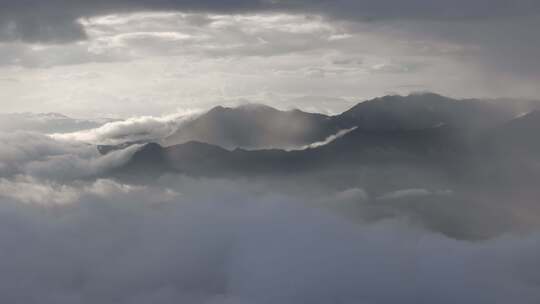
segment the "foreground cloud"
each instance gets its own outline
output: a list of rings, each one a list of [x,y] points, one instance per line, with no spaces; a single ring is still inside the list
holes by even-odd
[[[4,178],[0,179],[0,198],[13,200],[20,203],[45,206],[76,204],[84,197],[103,198],[113,201],[116,197],[125,200],[134,199],[157,203],[168,202],[178,198],[180,194],[170,189],[160,189],[119,183],[109,179],[99,179],[93,182],[77,182],[71,185],[50,181],[41,181],[30,176],[18,176],[12,180]]]
[[[0,269],[0,301],[8,303],[113,303],[171,303],[264,303],[268,304],[323,303],[450,303],[538,303],[540,297],[537,267],[540,238],[537,234],[519,237],[503,237],[489,241],[474,243],[452,240],[436,234],[412,228],[401,222],[384,222],[374,225],[354,224],[324,210],[311,208],[274,195],[221,192],[208,196],[182,196],[157,205],[151,203],[160,200],[142,188],[133,188],[110,181],[101,181],[80,192],[77,201],[66,207],[50,208],[19,204],[18,198],[0,198]],[[224,188],[221,184],[210,182],[211,189]]]
[[[324,196],[325,188],[315,182],[303,185],[300,177],[271,179],[209,179],[172,175],[165,175],[145,184],[133,184],[101,175],[125,162],[138,146],[100,156],[95,146],[77,141],[55,139],[41,134],[18,132],[0,136],[0,302],[34,304],[111,303],[210,303],[217,304],[378,303],[382,304],[451,303],[479,304],[506,303],[535,304],[540,301],[540,274],[536,267],[540,261],[540,236],[537,228],[519,236],[506,229],[506,235],[475,242],[446,237],[442,233],[453,229],[474,231],[493,220],[488,212],[502,207],[492,202],[485,206],[450,200],[452,192],[410,187],[377,196],[359,185]],[[352,178],[342,180],[341,187],[362,182]],[[508,207],[517,213],[532,209],[521,209],[513,203]],[[393,167],[388,173],[410,178],[410,174],[399,175]],[[472,226],[463,225],[462,217],[468,218]]]

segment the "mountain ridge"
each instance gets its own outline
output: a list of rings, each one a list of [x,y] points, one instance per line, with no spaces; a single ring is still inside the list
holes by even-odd
[[[504,157],[505,148],[513,145],[525,151],[534,149],[523,141],[516,141],[517,135],[503,135],[519,125],[532,125],[526,133],[530,133],[540,129],[540,112],[534,111],[526,115],[507,120],[497,118],[487,124],[475,125],[474,129],[467,125],[453,123],[424,124],[427,120],[423,120],[418,128],[409,127],[405,124],[396,124],[391,127],[358,127],[344,135],[317,147],[292,150],[271,147],[267,148],[253,149],[241,147],[226,147],[202,140],[191,140],[181,144],[167,146],[154,143],[142,147],[119,172],[152,171],[157,173],[172,172],[200,176],[232,175],[238,176],[287,174],[296,170],[299,172],[327,168],[353,168],[367,164],[383,164],[387,162],[400,163],[407,166],[412,165],[443,167],[451,171],[467,163],[475,161],[483,164],[482,156]],[[390,96],[361,103],[342,114],[348,115],[352,112],[360,113],[363,118],[372,113],[378,117],[387,115],[394,119],[395,109],[387,109],[395,104],[407,105],[416,95],[408,96]],[[410,103],[413,108],[412,112],[430,113],[429,109],[433,109],[436,117],[440,110],[455,102],[467,105],[473,102],[473,108],[477,108],[477,101],[471,100],[458,101],[435,94],[430,94]],[[262,105],[249,105],[239,110],[250,112],[257,111],[278,113],[280,115],[285,112]],[[227,112],[235,115],[240,111],[236,108],[216,107],[209,112],[209,117]],[[316,117],[322,117],[338,130],[346,126],[335,121],[341,117],[321,115]],[[455,113],[462,113],[460,107],[458,111],[450,113],[449,118],[454,118]],[[372,110],[373,105],[382,106],[383,110]],[[438,105],[431,104],[433,98],[439,101]],[[410,113],[406,113],[397,120],[408,117]],[[474,112],[471,117],[478,115]]]
[[[245,104],[234,108],[219,106],[213,108],[192,121],[182,125],[178,130],[161,142],[165,145],[170,146],[195,140],[218,145],[226,148],[263,149],[273,148],[293,149],[321,141],[343,130],[352,128],[380,130],[421,129],[444,125],[473,132],[492,127],[509,120],[523,110],[524,106],[505,105],[501,102],[487,101],[476,99],[454,99],[433,93],[402,95],[389,95],[360,102],[342,113],[331,116],[323,114],[305,112],[297,109],[285,111],[261,104]],[[530,103],[526,106],[532,109],[534,104]]]

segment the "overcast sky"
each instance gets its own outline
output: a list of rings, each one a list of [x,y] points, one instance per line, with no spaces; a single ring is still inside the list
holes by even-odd
[[[540,99],[540,32],[540,2],[536,0],[377,0],[132,0],[26,0],[0,0],[0,112],[58,112],[81,117],[151,115],[206,108],[219,104],[232,105],[247,102],[260,102],[282,108],[296,107],[311,111],[340,112],[360,100],[387,94],[429,90],[455,97],[504,97]]]

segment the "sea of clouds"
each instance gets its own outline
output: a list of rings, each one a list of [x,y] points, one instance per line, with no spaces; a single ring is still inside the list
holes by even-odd
[[[0,303],[11,303],[266,303],[538,303],[540,299],[540,235],[535,232],[524,234],[507,233],[493,238],[474,242],[451,238],[397,216],[378,221],[353,220],[332,208],[334,203],[366,200],[368,195],[360,188],[329,195],[325,203],[289,193],[282,193],[261,183],[243,180],[201,179],[169,175],[149,184],[130,184],[107,176],[107,170],[123,164],[138,146],[100,156],[94,146],[75,141],[60,140],[34,133],[13,133],[0,135]],[[395,196],[426,196],[424,191],[391,193],[385,199]]]

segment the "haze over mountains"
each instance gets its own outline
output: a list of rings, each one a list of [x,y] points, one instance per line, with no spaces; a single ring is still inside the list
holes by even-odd
[[[439,157],[452,154],[457,158],[476,153],[488,153],[486,146],[493,147],[498,142],[498,150],[515,146],[506,141],[532,136],[537,126],[536,104],[529,103],[528,114],[522,114],[523,106],[493,101],[469,100],[455,100],[435,94],[427,93],[405,96],[388,96],[360,103],[342,114],[331,116],[303,112],[298,110],[280,111],[264,105],[251,104],[233,108],[217,107],[182,124],[174,133],[156,141],[166,148],[168,156],[186,150],[185,157],[189,155],[198,156],[208,160],[230,155],[242,155],[237,162],[244,162],[251,158],[264,157],[265,161],[255,159],[255,163],[265,163],[276,170],[279,166],[268,162],[280,162],[301,154],[293,163],[297,164],[313,162],[306,167],[320,166],[329,160],[338,163],[339,158],[345,156],[354,164],[372,158],[400,158],[400,155],[427,160],[430,155]],[[176,163],[198,165],[199,161],[189,160],[183,161],[177,157],[169,167],[174,168]],[[219,162],[240,170],[241,166],[228,159]],[[150,145],[147,149],[156,150],[158,145]],[[144,147],[135,158],[146,152]],[[214,157],[202,157],[208,153]],[[522,141],[518,146],[528,144]],[[517,135],[504,135],[513,132]],[[215,170],[223,173],[222,168]]]
[[[468,99],[456,100],[432,93],[423,93],[406,96],[387,96],[359,103],[347,111],[333,116],[294,110],[284,111],[258,104],[249,104],[233,108],[218,106],[204,113],[135,118],[122,121],[98,122],[72,119],[58,114],[18,114],[5,117],[21,117],[27,120],[10,120],[22,124],[21,130],[31,131],[37,128],[59,142],[51,143],[28,134],[30,142],[39,141],[50,156],[29,163],[24,170],[9,162],[0,163],[4,178],[16,177],[21,171],[40,178],[61,172],[57,178],[63,181],[80,175],[83,180],[112,179],[128,185],[158,185],[174,176],[205,180],[225,180],[235,183],[262,184],[267,191],[317,202],[329,200],[338,202],[338,209],[354,219],[369,222],[404,216],[419,225],[450,237],[461,239],[486,239],[511,231],[530,231],[539,226],[540,210],[536,203],[540,193],[540,146],[536,138],[540,128],[540,102]],[[73,162],[72,156],[63,151],[84,151],[82,161]],[[65,143],[78,143],[67,150],[61,146]],[[23,148],[26,153],[43,148]],[[53,162],[50,168],[43,164]]]
[[[39,128],[59,139],[118,143],[113,145],[97,145],[100,153],[105,154],[139,144],[138,151],[122,166],[113,170],[113,174],[127,178],[141,178],[148,175],[156,176],[173,173],[202,177],[268,177],[298,175],[311,176],[314,172],[327,177],[331,174],[359,176],[369,171],[363,182],[376,184],[378,188],[390,191],[404,187],[422,187],[426,183],[442,180],[452,183],[451,188],[460,180],[467,180],[476,185],[483,185],[483,178],[493,172],[492,181],[507,182],[533,188],[532,182],[537,175],[534,163],[538,160],[539,144],[532,139],[540,128],[539,102],[470,99],[456,100],[432,93],[420,93],[407,96],[387,96],[362,102],[340,114],[332,116],[295,110],[283,111],[259,104],[247,104],[234,108],[216,107],[205,113],[185,116],[173,115],[160,118],[147,117],[107,123],[72,119],[58,114],[39,115],[15,114],[5,117],[26,117],[18,122],[23,130],[33,130],[40,122]],[[409,172],[418,172],[417,177],[409,180],[390,174],[385,180],[382,168],[410,168]],[[493,164],[504,166],[505,170],[495,171]],[[11,121],[7,119],[2,122],[6,124]],[[382,179],[377,183],[369,181]]]
[[[474,99],[456,100],[431,93],[422,93],[406,96],[387,96],[362,102],[342,113],[334,116],[297,110],[282,111],[260,104],[247,104],[234,108],[218,106],[204,113],[172,113],[160,117],[150,116],[135,117],[124,120],[113,120],[109,119],[93,120],[74,119],[60,114],[3,114],[2,126],[6,129],[35,131],[52,134],[56,139],[75,140],[98,144],[105,152],[136,143],[156,142],[164,146],[170,146],[195,141],[217,145],[227,149],[273,149],[296,150],[312,146],[317,146],[342,136],[353,129],[370,130],[418,130],[441,126],[445,126],[472,133],[499,125],[521,115],[540,108],[540,102],[520,100],[480,100]]]
[[[0,276],[0,294],[10,302],[33,303],[70,303],[80,295],[104,303],[119,298],[124,304],[139,296],[144,297],[143,303],[180,303],[250,303],[255,292],[256,303],[330,303],[343,297],[357,303],[383,284],[385,288],[371,297],[377,303],[438,303],[451,288],[464,303],[495,303],[527,294],[527,304],[536,304],[539,297],[536,267],[540,224],[540,147],[536,139],[540,126],[540,113],[533,102],[505,103],[501,101],[455,100],[430,93],[405,96],[387,96],[363,102],[334,117],[298,111],[281,111],[266,106],[250,104],[236,108],[217,107],[205,113],[139,117],[99,124],[89,129],[53,133],[26,130],[0,133],[0,269],[5,269],[10,278]],[[21,283],[40,296],[38,300],[24,292],[15,292]],[[442,290],[421,292],[435,280]],[[46,115],[49,119],[73,121],[58,115]],[[273,301],[267,302],[269,286],[273,286]],[[447,285],[449,278],[468,287]],[[402,278],[414,278],[412,286],[404,285]],[[295,286],[284,299],[281,294],[291,286]]]
[[[540,216],[540,208],[530,206],[540,194],[536,183],[540,178],[540,149],[535,139],[540,127],[540,115],[533,102],[525,115],[521,112],[526,107],[494,101],[468,100],[455,100],[434,94],[417,94],[408,96],[389,96],[364,102],[339,115],[331,116],[294,111],[280,111],[263,105],[251,105],[234,108],[217,107],[187,122],[160,143],[138,143],[140,147],[127,162],[109,173],[121,180],[147,182],[171,174],[177,174],[198,178],[250,179],[259,181],[286,193],[302,192],[307,196],[342,191],[363,185],[355,200],[364,201],[354,213],[359,217],[372,220],[405,213],[427,226],[454,237],[481,238],[516,229],[529,229]],[[525,206],[533,220],[520,222],[516,217],[515,211]],[[129,145],[116,146],[100,146],[109,152]],[[467,208],[470,213],[464,218],[461,209]],[[498,220],[487,221],[481,219],[486,216]],[[425,205],[424,200],[438,202]],[[171,145],[175,140],[184,143]]]
[[[165,138],[162,143],[167,146],[192,141],[199,141],[217,145],[227,148],[243,148],[248,149],[279,148],[283,149],[302,146],[321,141],[342,130],[355,127],[364,130],[404,130],[423,129],[443,125],[460,129],[477,130],[494,126],[520,114],[540,107],[540,103],[526,102],[505,102],[501,100],[484,101],[480,100],[457,100],[430,93],[405,96],[387,96],[362,102],[341,114],[333,116],[303,112],[299,110],[281,111],[260,104],[250,104],[234,108],[217,107],[198,117],[182,125],[177,132]]]
[[[215,144],[227,148],[234,148],[238,147],[247,148],[297,147],[319,141],[339,131],[339,125],[335,124],[329,117],[321,114],[306,113],[298,110],[286,111],[280,111],[264,105],[256,104],[248,104],[234,108],[226,108],[219,106],[214,108],[197,118],[185,124],[176,132],[163,140],[166,145],[191,141],[195,140]]]
[[[475,100],[454,100],[433,94],[422,94],[405,97],[391,96],[364,102],[337,116],[327,116],[302,112],[297,110],[284,112],[260,105],[250,105],[234,109],[218,107],[188,122],[172,135],[164,139],[165,144],[178,141],[187,143],[163,147],[157,144],[150,144],[141,148],[127,165],[130,171],[137,167],[157,170],[173,171],[200,176],[285,174],[292,171],[328,168],[351,168],[375,162],[382,163],[392,161],[402,165],[432,165],[443,167],[453,164],[476,161],[478,167],[493,156],[512,158],[517,151],[533,156],[537,145],[526,138],[532,138],[540,126],[537,110],[521,116],[509,107],[505,108],[491,102]],[[321,142],[329,138],[324,144],[309,148],[310,143]],[[341,130],[348,130],[337,136],[331,137]],[[304,148],[288,150],[295,146]]]

